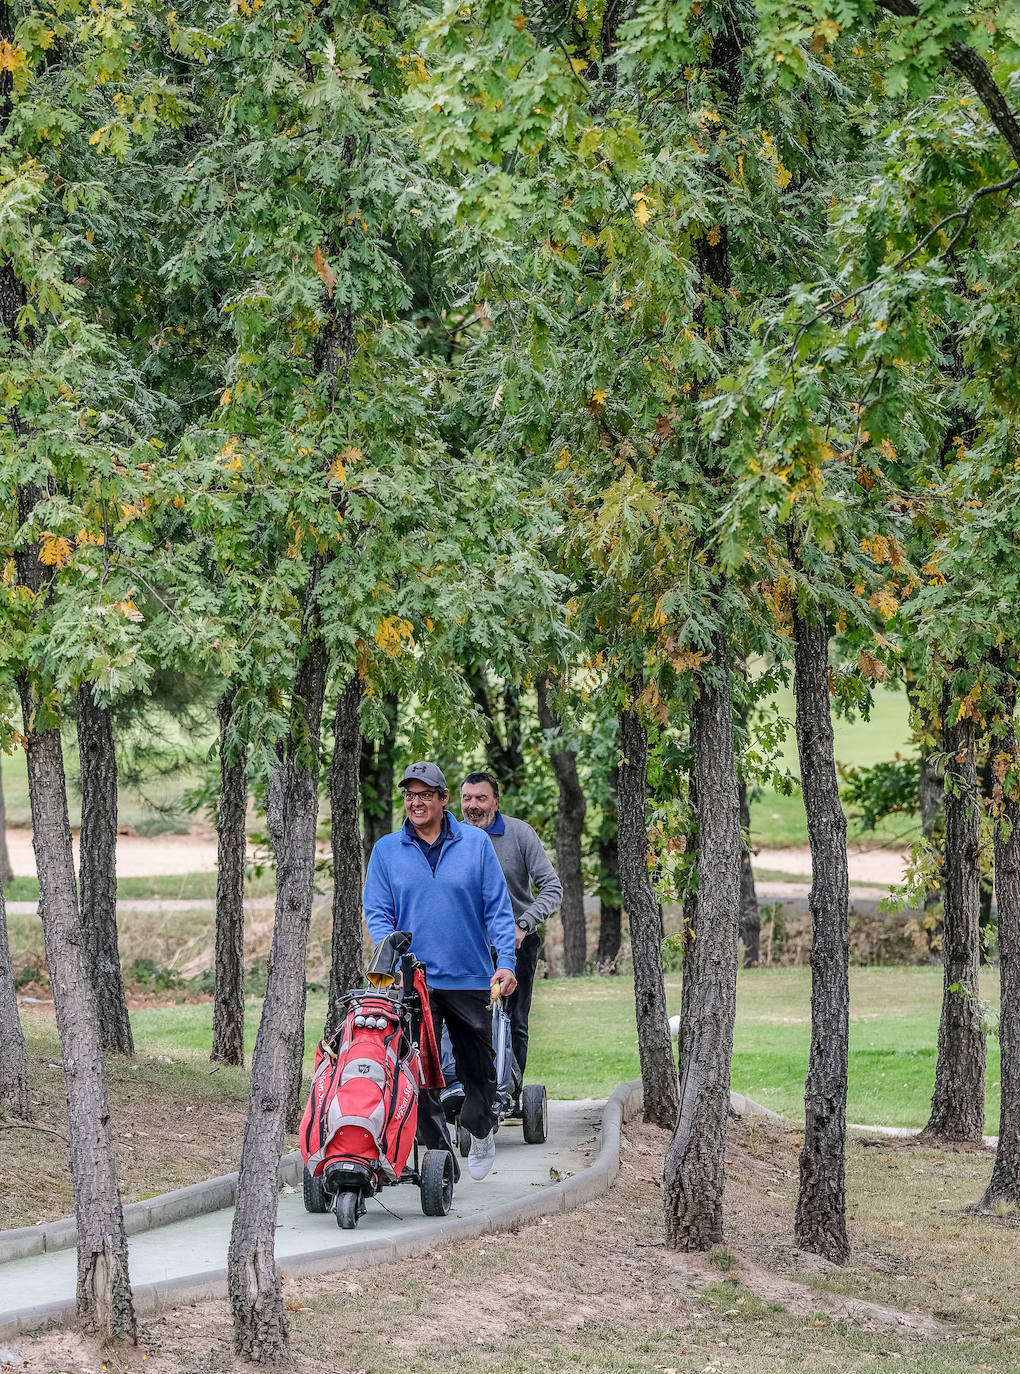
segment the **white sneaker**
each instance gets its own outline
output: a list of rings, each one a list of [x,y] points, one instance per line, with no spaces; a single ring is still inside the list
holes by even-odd
[[[494,1163],[496,1151],[494,1135],[491,1130],[486,1136],[481,1138],[472,1136],[467,1162],[469,1175],[475,1180],[479,1181],[485,1178],[491,1170]]]

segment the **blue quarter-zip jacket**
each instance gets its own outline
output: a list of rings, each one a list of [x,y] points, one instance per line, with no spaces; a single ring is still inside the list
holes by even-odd
[[[488,989],[493,970],[490,946],[495,947],[498,967],[514,970],[516,961],[514,920],[505,878],[491,842],[485,832],[449,817],[450,837],[444,844],[433,874],[428,858],[404,829],[384,836],[374,845],[366,874],[363,903],[369,933],[376,944],[396,928],[412,934],[412,953],[425,964],[428,985],[441,989]]]

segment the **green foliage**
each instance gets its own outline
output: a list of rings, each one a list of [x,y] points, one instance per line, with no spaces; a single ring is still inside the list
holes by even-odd
[[[898,759],[866,767],[846,767],[841,770],[842,794],[845,805],[858,822],[861,830],[870,830],[888,816],[901,814],[912,815],[918,810],[918,790],[920,774],[920,761],[915,759]]]

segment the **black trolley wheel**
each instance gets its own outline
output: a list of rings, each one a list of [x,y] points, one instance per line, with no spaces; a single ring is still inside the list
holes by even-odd
[[[353,1189],[345,1189],[337,1193],[334,1206],[337,1223],[341,1229],[350,1230],[355,1229],[359,1219],[366,1209],[364,1205],[360,1191]]]
[[[524,1087],[522,1093],[522,1115],[523,1137],[527,1144],[539,1144],[544,1142],[548,1135],[548,1105],[546,1088],[542,1085],[531,1084]]]
[[[466,1128],[458,1123],[457,1132],[457,1147],[461,1158],[467,1158],[471,1145],[471,1136]]]
[[[420,1169],[420,1186],[422,1210],[424,1215],[432,1217],[446,1216],[449,1212],[452,1202],[454,1186],[454,1163],[452,1155],[446,1150],[429,1149],[425,1152]]]
[[[312,1175],[306,1166],[303,1172],[303,1198],[305,1210],[310,1213],[322,1214],[328,1212],[329,1208],[322,1177]]]

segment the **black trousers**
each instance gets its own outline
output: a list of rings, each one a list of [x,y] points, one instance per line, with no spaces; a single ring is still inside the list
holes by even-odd
[[[449,1031],[459,1080],[466,1094],[461,1113],[461,1123],[475,1137],[485,1137],[496,1122],[493,1106],[497,1088],[494,1056],[491,1039],[491,1013],[488,990],[460,990],[430,989],[430,1000],[437,1045],[440,1041],[444,1022]],[[420,1093],[418,1111],[418,1140],[425,1148],[453,1149],[438,1091],[428,1090]]]
[[[510,1020],[513,1051],[523,1079],[527,1058],[529,1038],[528,1024],[541,940],[538,932],[531,932],[525,937],[517,951],[516,966],[517,987],[513,993],[502,1001]]]

